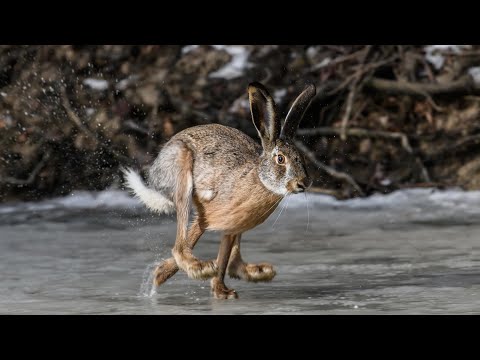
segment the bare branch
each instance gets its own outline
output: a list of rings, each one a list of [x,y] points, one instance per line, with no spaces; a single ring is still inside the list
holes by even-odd
[[[132,120],[128,120],[124,122],[124,125],[128,128],[132,130],[147,136],[150,134],[148,130],[145,128],[137,124]]]
[[[426,183],[430,183],[431,181],[430,175],[429,174],[426,168],[423,163],[419,157],[415,157],[415,160],[417,164],[420,168],[421,172],[420,172],[424,182]]]

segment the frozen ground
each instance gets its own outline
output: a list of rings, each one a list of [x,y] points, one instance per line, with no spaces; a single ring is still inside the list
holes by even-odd
[[[244,258],[252,262],[267,261],[277,266],[278,276],[270,284],[254,284],[228,279],[227,284],[237,290],[241,299],[234,301],[219,301],[211,298],[208,283],[189,279],[183,273],[179,273],[155,292],[151,289],[149,275],[156,261],[169,256],[175,233],[175,220],[171,217],[155,217],[123,192],[79,193],[69,197],[34,203],[8,204],[0,206],[0,314],[52,313],[59,314],[179,314],[382,314],[386,313],[439,314],[480,313],[480,192],[444,191],[417,189],[363,199],[338,201],[326,196],[308,194],[308,212],[304,195],[297,195],[285,200],[282,205],[288,205],[280,215],[281,207],[261,226],[245,234],[242,243]],[[206,233],[194,250],[200,258],[214,258],[218,249],[218,233]]]

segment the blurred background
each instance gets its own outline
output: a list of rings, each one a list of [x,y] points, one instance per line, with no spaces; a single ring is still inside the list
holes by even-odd
[[[307,81],[315,82],[318,93],[299,128],[298,141],[305,154],[315,181],[312,191],[329,194],[341,199],[366,196],[411,187],[459,187],[469,190],[480,188],[480,158],[478,150],[480,139],[480,45],[257,45],[253,46],[197,45],[131,45],[76,46],[66,45],[0,46],[0,202],[38,199],[69,194],[74,190],[97,190],[122,187],[118,167],[124,164],[145,170],[155,158],[161,146],[176,133],[190,126],[209,123],[219,123],[237,128],[258,139],[251,121],[246,90],[249,81],[260,81],[272,92],[283,117]]]

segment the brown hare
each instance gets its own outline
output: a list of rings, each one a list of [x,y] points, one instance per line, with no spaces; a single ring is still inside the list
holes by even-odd
[[[293,138],[305,111],[316,92],[314,85],[309,84],[296,99],[286,117],[282,128],[274,101],[264,86],[259,83],[253,83],[248,86],[248,92],[252,119],[261,140],[261,146],[251,138],[237,129],[217,124],[211,124],[192,127],[179,132],[167,142],[150,168],[148,176],[148,187],[143,183],[139,175],[130,169],[124,169],[126,184],[147,207],[160,213],[177,212],[177,232],[175,244],[172,250],[173,257],[162,262],[155,270],[154,283],[159,286],[181,269],[194,279],[211,279],[211,288],[215,298],[223,299],[238,298],[235,290],[227,288],[224,282],[225,272],[231,277],[255,282],[272,280],[276,273],[272,265],[267,263],[251,264],[244,262],[240,253],[240,244],[242,233],[264,222],[287,194],[302,192],[312,184],[306,170],[304,159],[294,144]],[[192,254],[193,248],[205,230],[223,231],[217,260],[201,261]],[[196,210],[192,223],[188,228],[192,202]]]

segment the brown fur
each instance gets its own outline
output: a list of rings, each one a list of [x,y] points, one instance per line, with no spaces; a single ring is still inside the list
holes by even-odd
[[[272,193],[262,185],[257,175],[252,169],[244,178],[241,188],[233,193],[229,201],[223,201],[221,198],[210,201],[204,201],[197,196],[193,198],[198,210],[198,215],[203,221],[208,230],[224,231],[228,233],[242,233],[255,227],[265,221],[276,208],[283,196]]]
[[[276,273],[271,264],[263,263],[258,265],[245,263],[240,255],[240,242],[242,233],[255,227],[267,219],[287,193],[302,191],[311,183],[305,171],[304,161],[288,137],[280,137],[281,126],[275,112],[275,104],[265,88],[258,83],[248,87],[253,119],[262,141],[262,146],[239,130],[216,124],[205,125],[189,128],[177,134],[165,145],[150,171],[150,183],[154,188],[175,203],[177,214],[177,238],[172,252],[173,257],[160,264],[155,271],[155,283],[158,287],[182,268],[191,278],[202,279],[212,278],[211,287],[215,298],[226,299],[238,297],[236,291],[226,288],[223,277],[227,272],[231,277],[252,281],[271,281]],[[217,260],[201,261],[193,255],[192,250],[205,230],[223,231]],[[294,102],[307,107],[315,91],[309,86]],[[196,213],[191,226],[187,228],[192,200]],[[288,123],[290,131],[298,126],[299,118],[292,118]],[[285,164],[275,164],[277,153],[286,156]],[[305,109],[295,109],[294,113],[303,113]]]

